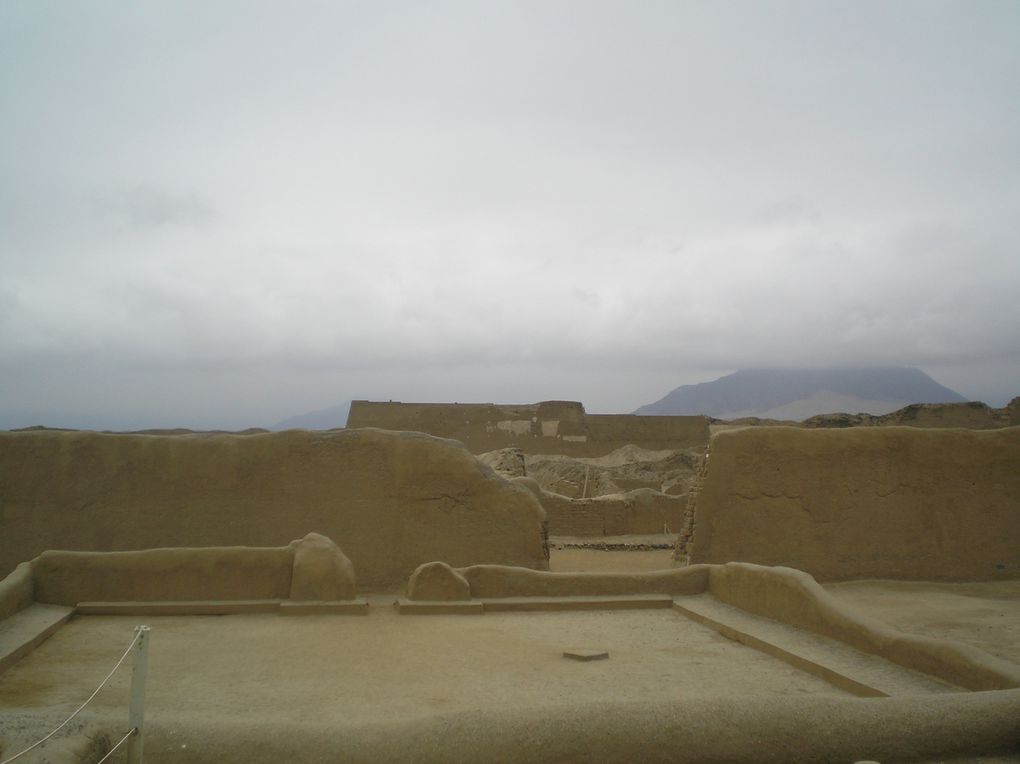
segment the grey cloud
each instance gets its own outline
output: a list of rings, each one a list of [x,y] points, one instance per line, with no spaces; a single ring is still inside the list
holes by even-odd
[[[630,410],[674,388],[743,366],[826,363],[900,363],[941,369],[959,390],[1006,398],[1020,375],[1020,265],[1014,249],[1020,231],[1019,46],[1020,11],[1014,3],[626,3],[622,2],[309,4],[244,3],[76,6],[43,1],[0,5],[0,107],[5,115],[0,178],[0,398],[11,411],[141,417],[157,406],[170,423],[259,424],[355,397],[469,399],[579,397],[596,410]]]
[[[121,225],[133,228],[158,228],[168,226],[181,226],[199,228],[209,225],[215,218],[215,211],[212,205],[193,192],[177,192],[151,185],[142,184],[121,192],[93,195],[93,201],[97,208]]]

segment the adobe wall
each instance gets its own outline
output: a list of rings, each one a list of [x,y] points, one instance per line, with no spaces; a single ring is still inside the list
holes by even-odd
[[[684,568],[628,573],[560,572],[537,571],[498,565],[480,565],[455,569],[469,584],[471,597],[479,598],[550,597],[572,597],[651,594],[655,593],[676,596],[701,594],[708,589],[711,570],[710,566],[689,566]]]
[[[936,580],[983,580],[1020,577],[1020,427],[996,430],[928,429],[893,427],[831,430],[772,427],[721,431],[713,439],[701,486],[693,501],[693,539],[677,556],[689,553],[690,563],[748,562],[795,567],[821,580],[876,578]]]
[[[987,429],[1007,427],[1020,425],[1020,398],[1015,398],[1004,408],[993,408],[982,402],[912,404],[884,415],[838,413],[820,414],[804,420],[799,425],[808,428],[871,426],[905,426],[927,428],[952,428]]]
[[[624,445],[631,444],[652,450],[673,449],[706,446],[709,435],[709,418],[700,416],[589,415],[579,402],[555,401],[517,405],[378,402],[360,400],[352,402],[347,427],[366,427],[425,432],[436,436],[458,440],[476,454],[515,446],[530,454],[562,454],[587,457],[603,456]]]
[[[644,535],[678,531],[682,527],[687,500],[686,496],[678,497],[647,489],[640,489],[622,494],[610,495],[587,499],[574,499],[545,491],[541,492],[541,501],[547,512],[549,534],[556,536],[578,536],[585,537],[635,534]]]
[[[0,580],[0,620],[36,602],[73,607],[81,603],[161,602],[182,605],[193,602],[217,601],[284,600],[325,603],[356,599],[356,587],[353,565],[335,543],[314,531],[284,547],[260,548],[240,547],[164,548],[107,552],[48,550],[30,561],[20,563],[10,575]]]
[[[34,601],[34,581],[31,562],[21,562],[9,575],[0,579],[0,621],[1,621],[30,606]]]
[[[289,594],[294,557],[293,548],[214,547],[193,549],[173,548],[115,552],[46,551],[32,561],[35,600],[42,603],[73,606],[80,602],[229,600],[264,599],[287,599]]]
[[[314,432],[296,431],[251,435],[125,435],[84,432],[0,432],[0,577],[47,549],[110,551],[165,547],[276,546],[315,530],[336,541],[353,562],[360,588],[400,587],[420,563],[440,559],[459,565],[498,563],[547,568],[544,540],[544,509],[530,492],[495,475],[457,444],[420,434],[362,430]]]
[[[729,563],[710,567],[708,591],[716,599],[744,610],[846,643],[865,653],[879,655],[896,664],[937,677],[949,683],[975,691],[1010,689],[1020,687],[1020,667],[967,644],[904,633],[876,619],[871,618],[835,598],[805,572],[784,567],[766,567],[745,563]]]

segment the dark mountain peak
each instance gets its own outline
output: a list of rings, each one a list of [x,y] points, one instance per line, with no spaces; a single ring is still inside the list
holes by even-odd
[[[769,416],[773,410],[813,399],[813,407],[825,409],[826,405],[844,406],[857,405],[877,410],[867,412],[880,414],[911,403],[945,403],[966,401],[963,396],[939,384],[919,368],[890,366],[884,367],[809,368],[765,368],[743,369],[710,382],[678,387],[659,401],[639,408],[635,413],[649,415],[688,415],[701,414],[722,418],[738,416]],[[804,418],[800,416],[787,414],[786,418]],[[831,413],[824,411],[814,411],[803,416],[815,413]],[[800,408],[810,408],[812,404],[806,404]]]

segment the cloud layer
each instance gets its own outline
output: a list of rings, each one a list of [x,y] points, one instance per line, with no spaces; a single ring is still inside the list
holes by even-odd
[[[1020,98],[1020,9],[1011,2],[830,3],[330,3],[102,4],[15,2],[0,6],[0,368],[1,427],[34,422],[238,426],[264,423],[353,397],[458,400],[582,399],[594,410],[629,411],[679,385],[748,365],[900,364],[921,366],[966,395],[999,403],[1020,391]]]

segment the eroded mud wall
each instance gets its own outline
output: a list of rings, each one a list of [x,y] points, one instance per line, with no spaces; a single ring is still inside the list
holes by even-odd
[[[549,534],[555,536],[569,536],[592,537],[638,534],[645,535],[678,532],[683,523],[687,499],[644,489],[627,493],[588,499],[574,499],[547,492],[542,492],[541,501],[547,512]]]
[[[691,563],[749,562],[795,567],[823,580],[882,578],[941,580],[979,580],[1020,577],[1020,428],[980,431],[956,429],[926,430],[905,427],[816,430],[778,427],[726,431],[714,436],[701,488],[694,501],[694,533],[689,549]]]
[[[498,477],[457,444],[423,435],[372,430],[313,432],[300,431],[244,436],[160,436],[59,432],[0,433],[0,576],[48,549],[111,551],[173,546],[279,546],[314,530],[335,540],[354,563],[359,587],[401,586],[418,564],[439,559],[454,565],[499,563],[536,567],[546,566],[543,533],[544,511],[532,493]]]
[[[588,457],[603,456],[629,443],[651,450],[703,447],[709,438],[708,418],[700,416],[589,415],[579,402],[555,401],[517,405],[379,402],[358,400],[352,402],[348,422],[348,427],[369,427],[426,432],[435,436],[459,440],[474,454],[512,447],[520,448],[527,454],[563,454]]]

